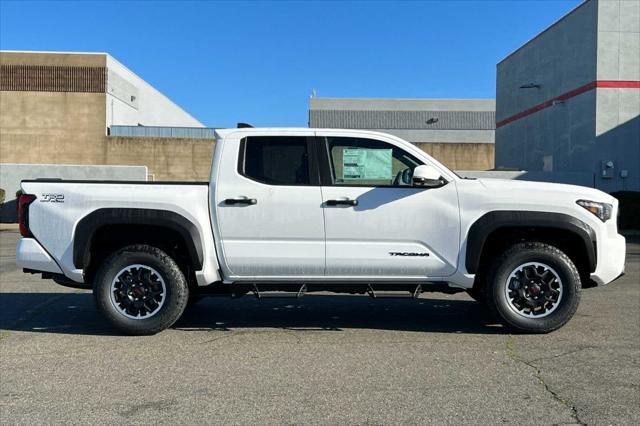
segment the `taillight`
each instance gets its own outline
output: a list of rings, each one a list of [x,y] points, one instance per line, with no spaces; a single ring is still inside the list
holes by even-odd
[[[23,194],[19,196],[18,203],[18,218],[20,234],[24,237],[31,237],[32,235],[29,229],[28,218],[29,205],[36,199],[36,196],[31,194]]]

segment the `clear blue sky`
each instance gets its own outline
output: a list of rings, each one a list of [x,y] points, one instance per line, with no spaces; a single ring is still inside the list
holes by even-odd
[[[314,88],[321,97],[489,98],[495,97],[495,66],[498,61],[579,4],[580,0],[373,2],[95,2],[33,2],[0,0],[0,48],[12,50],[101,51],[109,53],[208,126],[227,127],[243,121],[262,126],[307,126],[308,98]]]

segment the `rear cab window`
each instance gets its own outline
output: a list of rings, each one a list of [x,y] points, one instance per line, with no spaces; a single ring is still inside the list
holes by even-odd
[[[312,179],[309,154],[309,143],[307,137],[285,136],[257,136],[244,138],[241,142],[238,171],[241,175],[255,181],[270,185],[287,185],[304,186],[312,184]]]

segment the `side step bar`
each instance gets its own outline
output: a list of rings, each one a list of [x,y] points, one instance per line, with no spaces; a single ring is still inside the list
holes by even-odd
[[[195,289],[199,295],[239,298],[250,293],[259,299],[268,298],[292,298],[299,299],[308,293],[323,292],[336,294],[367,295],[374,298],[418,298],[422,292],[439,292],[447,294],[452,294],[464,291],[464,289],[450,286],[444,282],[407,283],[387,282],[373,283],[359,282],[327,283],[317,282],[295,283],[272,282],[250,283],[241,283],[225,284],[219,282]]]
[[[253,292],[257,299],[278,298],[293,298],[297,299],[302,298],[305,294],[307,290],[307,285],[303,284],[299,287],[298,291],[288,291],[290,292],[282,291],[260,291],[258,286],[255,283],[253,286]]]
[[[370,285],[367,286],[367,293],[370,297],[375,298],[383,298],[387,299],[394,298],[410,298],[417,299],[423,291],[421,286],[423,285],[419,284],[411,291],[399,291],[379,290],[377,291]]]
[[[367,284],[366,292],[370,297],[382,299],[403,298],[410,298],[417,299],[423,291],[421,283],[417,285],[411,290],[377,290],[369,284]],[[257,299],[281,298],[298,299],[302,298],[307,293],[307,285],[303,284],[295,291],[261,291],[257,284],[253,284],[252,291]]]

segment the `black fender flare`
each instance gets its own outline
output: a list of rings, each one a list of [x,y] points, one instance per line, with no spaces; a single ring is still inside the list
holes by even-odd
[[[95,232],[103,226],[124,224],[131,225],[150,225],[168,228],[178,233],[185,241],[189,255],[196,270],[202,269],[203,261],[203,247],[200,234],[195,224],[180,214],[171,211],[165,210],[130,208],[100,208],[83,217],[76,225],[73,244],[73,263],[76,268],[83,269],[90,263],[90,249]]]
[[[482,253],[486,240],[490,234],[499,229],[512,227],[523,228],[536,228],[559,229],[569,231],[578,236],[585,246],[590,273],[596,270],[597,258],[596,232],[586,223],[570,215],[559,213],[528,211],[494,211],[485,214],[473,223],[468,232],[465,260],[466,271],[475,275],[479,266]]]

